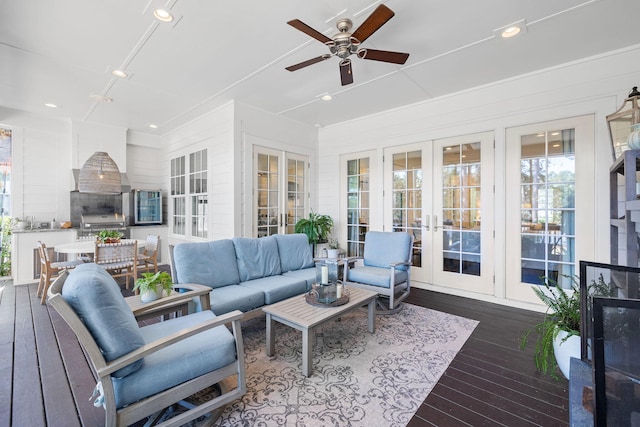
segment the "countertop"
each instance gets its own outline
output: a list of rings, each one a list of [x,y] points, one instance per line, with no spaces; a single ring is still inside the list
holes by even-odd
[[[12,233],[15,234],[45,232],[64,232],[78,230],[78,228],[66,228],[68,229],[57,228],[53,229],[49,228],[36,228],[32,229],[28,228],[26,229],[12,229]]]

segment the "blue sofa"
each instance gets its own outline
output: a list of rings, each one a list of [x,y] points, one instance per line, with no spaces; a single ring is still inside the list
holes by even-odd
[[[237,238],[195,243],[184,243],[174,246],[172,255],[174,282],[178,284],[193,283],[212,287],[210,295],[211,309],[217,316],[236,310],[247,312],[309,291],[315,279],[315,266],[307,236],[303,234],[289,234],[287,235],[276,235],[260,238]]]

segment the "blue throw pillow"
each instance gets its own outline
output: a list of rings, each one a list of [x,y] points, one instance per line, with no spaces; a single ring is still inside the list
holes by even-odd
[[[101,350],[106,361],[110,361],[129,353],[145,345],[137,323],[130,308],[122,295],[119,287],[112,276],[97,264],[90,263],[80,265],[70,272],[62,288],[62,296],[82,320]],[[113,373],[113,377],[123,377],[137,371],[143,364],[142,359]]]

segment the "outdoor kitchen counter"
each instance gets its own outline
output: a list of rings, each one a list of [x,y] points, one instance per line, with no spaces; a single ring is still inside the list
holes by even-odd
[[[49,228],[19,229],[12,229],[12,234],[24,234],[28,233],[49,232],[65,232],[74,231],[77,233],[80,229],[76,227],[72,228],[69,228],[65,229],[59,228],[53,229]]]
[[[12,273],[14,284],[23,284],[36,282],[38,280],[36,276],[36,265],[39,269],[39,259],[37,253],[37,242],[41,241],[49,247],[53,247],[60,244],[72,242],[76,240],[78,229],[46,229],[36,229],[12,230],[11,241],[12,239]]]

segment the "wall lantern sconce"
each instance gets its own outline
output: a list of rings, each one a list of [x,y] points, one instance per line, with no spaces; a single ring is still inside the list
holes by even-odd
[[[621,107],[615,112],[606,117],[611,138],[614,161],[626,150],[631,149],[640,149],[640,93],[637,89],[637,87],[633,87],[627,98]]]
[[[119,194],[122,192],[121,187],[121,175],[118,167],[114,160],[105,152],[96,152],[86,161],[79,172],[78,185],[78,191],[88,193],[115,194]]]

